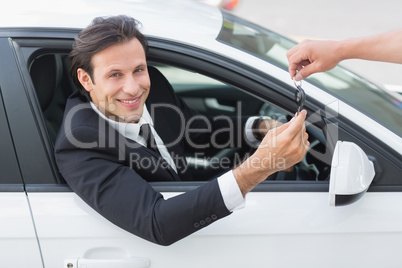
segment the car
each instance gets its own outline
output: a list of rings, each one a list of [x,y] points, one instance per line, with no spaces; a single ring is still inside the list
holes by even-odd
[[[401,267],[402,259],[399,250],[402,244],[402,96],[391,94],[341,66],[329,72],[314,75],[299,84],[294,84],[287,71],[286,51],[295,45],[293,41],[223,10],[194,1],[99,1],[73,0],[58,2],[28,2],[12,1],[0,12],[0,258],[4,267],[250,267]],[[138,19],[149,42],[148,65],[159,70],[168,80],[176,92],[188,105],[202,114],[212,116],[268,116],[282,122],[290,121],[296,111],[297,86],[301,86],[306,95],[304,106],[308,113],[306,124],[310,146],[305,158],[290,173],[280,172],[268,178],[246,196],[246,207],[169,246],[156,245],[127,232],[102,217],[75,194],[59,174],[54,157],[54,141],[62,120],[66,99],[74,90],[69,73],[68,55],[75,37],[96,16],[116,15],[123,13]],[[240,162],[253,152],[253,148],[227,146],[227,148],[202,148],[187,155],[189,165],[199,177],[196,182],[151,182],[151,186],[168,198],[193,190]]]

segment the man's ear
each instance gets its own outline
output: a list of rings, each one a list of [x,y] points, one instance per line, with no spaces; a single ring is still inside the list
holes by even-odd
[[[90,76],[87,72],[80,68],[77,71],[77,75],[78,79],[83,87],[89,92],[93,89],[93,85],[92,80]]]

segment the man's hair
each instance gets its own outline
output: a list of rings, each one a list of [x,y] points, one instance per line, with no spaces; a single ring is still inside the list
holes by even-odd
[[[134,37],[139,41],[144,49],[145,53],[147,53],[148,47],[147,41],[144,35],[139,30],[140,22],[130,17],[122,15],[117,16],[107,17],[98,17],[93,20],[90,25],[81,31],[76,38],[73,45],[73,48],[69,55],[71,64],[71,75],[74,83],[85,98],[90,101],[90,95],[81,84],[78,79],[77,70],[80,68],[87,72],[95,84],[93,76],[93,67],[91,61],[93,56],[97,53],[113,45],[125,43],[131,41]]]

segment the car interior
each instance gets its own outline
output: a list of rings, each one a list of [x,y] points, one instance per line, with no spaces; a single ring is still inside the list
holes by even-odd
[[[207,116],[233,115],[249,116],[253,115],[262,116],[268,116],[284,123],[292,118],[287,112],[270,103],[255,97],[233,86],[214,80],[202,75],[200,79],[193,79],[188,71],[164,64],[155,62],[149,62],[148,66],[159,70],[158,74],[167,79],[175,91],[188,106]],[[42,116],[47,130],[48,138],[53,146],[62,121],[67,97],[76,89],[70,75],[68,52],[62,53],[45,53],[34,58],[30,63],[29,70],[36,93],[37,99],[42,111]],[[197,174],[195,180],[211,180],[236,165],[240,164],[246,157],[254,152],[255,148],[251,147],[243,148],[230,147],[232,148],[213,148],[202,151],[203,158],[196,157],[199,151],[189,151],[186,156],[189,167],[194,170],[193,174]],[[267,181],[329,181],[330,165],[324,163],[308,153],[302,162],[298,164],[292,172],[279,172],[267,178]],[[308,128],[310,145],[316,151],[324,153],[325,149],[325,138],[322,132],[313,126]],[[211,168],[212,164],[210,159],[231,159],[230,163],[223,168]],[[175,81],[175,79],[189,76],[188,81]],[[152,80],[161,78],[155,77],[150,77],[152,85]]]
[[[68,97],[76,88],[71,80],[69,72],[69,60],[67,54],[45,54],[35,58],[29,69],[32,80],[41,109],[48,133],[53,145],[62,122],[66,101]]]

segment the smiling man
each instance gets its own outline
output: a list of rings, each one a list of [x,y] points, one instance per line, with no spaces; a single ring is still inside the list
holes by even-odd
[[[70,56],[73,81],[79,89],[68,99],[64,120],[55,145],[56,160],[61,174],[69,185],[84,201],[114,224],[136,235],[155,243],[169,245],[222,218],[244,205],[246,194],[271,174],[291,167],[302,159],[309,145],[304,124],[306,112],[302,111],[294,120],[269,131],[271,121],[252,118],[230,122],[215,120],[208,123],[202,120],[196,120],[198,115],[176,96],[168,81],[154,68],[148,68],[146,59],[147,41],[137,28],[138,22],[132,18],[124,16],[97,18],[77,36]],[[186,138],[180,139],[188,122],[192,122],[191,128],[211,131],[189,131],[189,139],[203,144],[211,139],[211,133],[220,133],[218,139],[228,140],[219,130],[233,124],[232,129],[242,129],[241,133],[227,133],[243,137],[252,126],[264,137],[254,154],[234,169],[194,190],[166,200],[147,183],[153,181],[176,181],[193,179],[184,166],[178,164],[173,159],[185,159],[185,149],[191,145]],[[133,156],[138,160],[148,160],[136,166],[132,163]]]
[[[115,116],[118,121],[137,123],[143,114],[143,108],[150,90],[150,79],[148,73],[144,47],[136,38],[135,38],[121,44],[115,44],[95,54],[92,58],[93,73],[92,78],[86,71],[81,68],[77,70],[78,79],[87,92],[89,92],[92,101],[98,109],[102,110],[105,116],[109,118]]]

